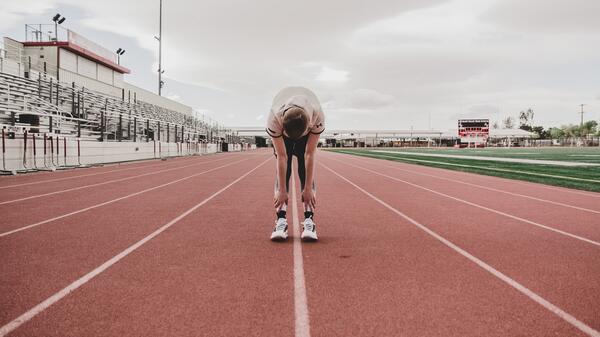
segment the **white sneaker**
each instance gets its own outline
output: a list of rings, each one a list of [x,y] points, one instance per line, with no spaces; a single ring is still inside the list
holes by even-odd
[[[303,227],[304,227],[303,231],[301,235],[301,239],[304,241],[317,241],[318,239],[316,229],[316,225],[312,219],[313,218],[306,218],[303,223]]]
[[[288,237],[288,227],[287,220],[284,218],[280,218],[278,219],[277,219],[275,227],[271,235],[270,239],[273,241],[285,241]]]

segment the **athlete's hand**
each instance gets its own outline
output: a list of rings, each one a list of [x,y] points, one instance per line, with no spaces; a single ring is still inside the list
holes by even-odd
[[[316,207],[316,196],[312,189],[313,188],[305,188],[303,192],[302,193],[302,202],[307,205],[311,207],[314,210]]]
[[[274,207],[277,208],[278,208],[284,204],[286,204],[288,200],[288,195],[286,191],[276,191],[274,198]]]

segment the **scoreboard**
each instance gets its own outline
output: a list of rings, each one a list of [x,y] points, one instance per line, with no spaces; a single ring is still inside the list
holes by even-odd
[[[458,122],[458,136],[462,143],[468,144],[472,144],[475,146],[479,145],[482,146],[486,144],[489,137],[489,119],[459,119]]]

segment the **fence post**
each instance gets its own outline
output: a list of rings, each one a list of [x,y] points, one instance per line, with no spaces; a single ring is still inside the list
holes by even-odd
[[[167,143],[171,142],[170,141],[170,126],[168,122],[167,124]]]
[[[148,118],[146,121],[146,131],[147,129],[146,136],[146,142],[149,142],[149,133],[150,129],[149,120]]]
[[[136,142],[137,136],[137,117],[134,117],[134,128],[133,137],[133,141]]]

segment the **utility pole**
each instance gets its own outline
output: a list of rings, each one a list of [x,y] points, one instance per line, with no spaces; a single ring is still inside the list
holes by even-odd
[[[580,104],[581,109],[580,113],[581,115],[580,128],[584,127],[583,126],[583,120],[584,110],[584,106],[587,104]]]

